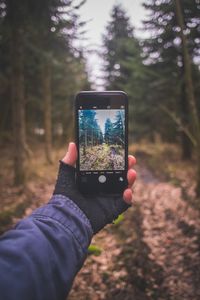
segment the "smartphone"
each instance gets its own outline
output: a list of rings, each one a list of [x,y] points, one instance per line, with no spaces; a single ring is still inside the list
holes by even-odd
[[[76,181],[79,191],[85,194],[122,194],[128,185],[127,179],[128,161],[128,99],[126,93],[122,91],[106,91],[102,92],[88,91],[82,91],[77,94],[75,100],[75,116],[76,142],[78,150],[78,157],[76,173]]]

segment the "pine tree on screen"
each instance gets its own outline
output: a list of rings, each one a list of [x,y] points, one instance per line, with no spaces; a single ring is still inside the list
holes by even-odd
[[[124,116],[124,112],[120,111],[118,111],[115,118],[115,122],[113,124],[113,142],[120,145],[124,145]]]
[[[110,119],[108,118],[107,117],[105,124],[105,130],[104,137],[105,143],[109,144],[108,145],[112,144],[113,140],[113,125]]]
[[[103,142],[103,135],[99,125],[95,117],[96,117],[96,112],[93,110],[83,110],[79,112],[79,136],[80,142],[84,149],[84,154],[85,152],[85,148],[88,147],[100,144]]]

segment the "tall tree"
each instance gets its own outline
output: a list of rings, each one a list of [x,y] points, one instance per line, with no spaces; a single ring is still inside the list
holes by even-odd
[[[53,109],[52,111],[53,123],[61,128],[62,132],[61,141],[72,138],[73,136],[73,126],[69,126],[73,117],[74,95],[80,90],[90,90],[90,84],[88,80],[88,76],[85,70],[86,63],[84,57],[80,54],[76,52],[76,58],[73,53],[67,53],[67,58],[66,56],[55,65],[53,66],[52,87]],[[56,128],[53,125],[54,133]],[[53,137],[56,138],[56,136]]]
[[[159,107],[161,103],[170,110],[179,114],[185,127],[189,127],[189,121],[187,115],[188,108],[185,99],[183,91],[185,89],[183,56],[182,47],[180,41],[179,32],[180,28],[178,24],[175,12],[175,0],[169,0],[157,1],[155,0],[146,0],[144,6],[149,12],[149,18],[144,22],[145,30],[151,31],[151,38],[145,40],[143,49],[146,56],[146,64],[148,64],[152,74],[150,74],[151,92],[148,96],[153,106],[158,106],[154,113],[156,123],[160,122],[161,124],[157,130],[166,138],[176,140],[177,136],[172,134],[174,131],[171,124],[171,120],[167,121],[167,117],[161,112]],[[199,25],[198,10],[198,6],[197,1],[193,0],[192,1],[184,0],[182,2],[186,33],[188,37],[188,49],[193,59],[198,52],[199,47],[197,38],[199,34],[198,23]],[[191,152],[187,150],[190,143],[187,137],[183,131],[181,135],[182,140],[183,158],[188,158]],[[167,125],[168,131],[164,130]],[[193,64],[193,72],[195,68]],[[152,85],[155,89],[151,89]]]
[[[180,34],[182,43],[183,51],[183,57],[184,71],[185,69],[184,76],[187,98],[190,110],[191,123],[193,131],[193,135],[195,138],[196,142],[195,149],[197,160],[197,182],[196,191],[197,197],[200,197],[200,124],[196,102],[194,92],[192,76],[191,61],[188,48],[188,43],[186,35],[184,31],[185,31],[184,20],[181,8],[181,5],[179,0],[175,0],[176,4],[176,9],[178,24],[180,28]]]
[[[8,29],[4,22],[6,10],[5,1],[1,0],[0,3],[0,131],[1,141],[4,135],[8,136],[8,131],[9,133],[12,129],[11,122],[7,123],[9,122],[7,120],[9,115],[10,118],[11,112],[11,104],[10,89],[9,85],[10,79],[9,61],[10,55],[9,57]],[[4,33],[6,32],[7,34]]]
[[[107,89],[124,90],[129,94],[130,106],[130,132],[132,133],[134,126],[134,112],[136,107],[135,102],[139,105],[141,104],[139,102],[141,98],[140,92],[138,95],[138,86],[141,87],[141,77],[143,77],[143,69],[142,60],[140,56],[141,51],[138,40],[134,36],[133,28],[127,15],[125,10],[123,9],[121,5],[115,5],[112,10],[111,15],[111,20],[106,27],[106,31],[103,37],[103,41],[104,51],[103,53],[105,62],[104,70],[105,76],[105,85]]]
[[[45,139],[45,148],[46,158],[49,163],[52,163],[52,93],[51,89],[52,89],[51,83],[52,73],[52,68],[51,64],[48,59],[44,59],[42,63],[41,64],[41,76],[42,94],[44,114],[44,119]]]
[[[113,141],[113,125],[110,119],[108,118],[107,117],[105,124],[105,128],[104,139],[106,143],[111,145]]]
[[[115,5],[112,10],[111,15],[111,20],[108,24],[106,28],[106,32],[104,35],[103,40],[105,65],[104,69],[105,73],[106,87],[110,89],[119,89],[125,84],[130,75],[130,69],[128,64],[125,63],[137,53],[138,55],[137,41],[133,37],[133,28],[130,23],[129,16],[128,18],[125,11],[121,5]]]
[[[96,118],[96,114],[95,110],[83,110],[79,112],[79,137],[80,143],[83,148],[83,152],[85,155],[86,151],[86,147],[95,145],[100,144],[103,142],[103,135],[97,120]]]
[[[65,1],[57,0],[53,0],[49,1],[35,1],[34,8],[35,23],[36,21],[38,30],[35,37],[39,40],[38,47],[40,51],[41,71],[41,89],[42,93],[41,93],[44,105],[43,107],[44,111],[45,146],[45,151],[47,160],[50,164],[52,161],[52,156],[51,158],[52,150],[52,88],[52,73],[53,63],[54,59],[59,60],[58,56],[63,57],[64,52],[69,53],[70,49],[71,42],[73,38],[73,31],[75,31],[76,21],[77,15],[73,11],[73,6],[74,2],[70,0]],[[69,13],[70,9],[72,11]],[[71,34],[68,32],[71,31]]]
[[[14,183],[18,185],[19,184],[23,184],[25,181],[25,168],[26,146],[26,138],[25,115],[25,96],[24,73],[24,44],[25,28],[26,24],[25,19],[27,4],[26,6],[26,1],[22,1],[19,3],[13,0],[5,0],[5,14],[4,25],[8,34],[9,38],[9,52],[10,56],[9,59],[11,70],[10,74],[11,82],[11,91],[12,111],[13,135],[14,147],[13,151],[14,155]]]
[[[42,119],[42,115],[46,114],[47,139],[49,158],[51,154],[51,134],[61,122],[61,120],[66,120],[72,117],[71,110],[72,97],[76,91],[89,86],[85,69],[85,63],[79,51],[75,50],[73,43],[77,37],[76,33],[84,24],[80,22],[78,17],[80,5],[85,2],[81,0],[79,5],[74,1],[68,1],[54,0],[48,1],[30,0],[17,2],[13,0],[0,0],[0,95],[1,99],[0,104],[0,129],[2,136],[5,132],[5,137],[9,137],[10,131],[11,105],[13,114],[12,118],[13,128],[13,138],[8,140],[14,141],[15,183],[23,183],[25,176],[25,159],[27,150],[26,137],[26,123],[28,126],[29,142],[37,132],[42,133],[44,126]],[[63,132],[67,132],[66,128],[72,127],[63,122],[62,124]],[[27,109],[28,116],[25,119],[25,105]],[[52,127],[51,121],[52,117],[55,121]],[[53,109],[50,107],[53,103]]]
[[[125,115],[123,111],[119,111],[116,113],[115,122],[113,124],[113,143],[124,145],[124,140],[125,134],[124,130],[125,124]]]

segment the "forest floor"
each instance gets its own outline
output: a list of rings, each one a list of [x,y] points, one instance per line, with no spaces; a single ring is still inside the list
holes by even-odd
[[[130,152],[136,153],[138,178],[134,187],[134,206],[126,212],[124,220],[120,224],[108,226],[93,238],[92,244],[97,246],[101,255],[89,255],[82,269],[76,278],[68,300],[75,300],[114,300],[195,300],[200,299],[200,224],[199,211],[194,196],[194,162],[183,162],[179,159],[180,155],[179,151],[176,147],[168,145],[145,145],[140,144],[130,148]],[[7,171],[6,176],[7,185],[0,185],[1,192],[7,193],[1,202],[4,211],[10,208],[14,214],[15,210],[11,204],[18,199],[18,206],[26,201],[26,205],[21,211],[21,215],[29,215],[34,208],[48,200],[53,188],[56,175],[56,167],[46,165],[43,161],[42,155],[38,155],[38,159],[29,167],[35,168],[35,172],[29,172],[29,185],[26,193],[11,187],[11,172]],[[20,214],[15,213],[15,217],[10,219],[15,222]],[[62,157],[62,151],[57,152],[56,157]]]
[[[90,146],[86,147],[85,151],[86,151],[85,155],[83,155],[84,151],[82,146],[80,153],[81,153],[80,158],[81,171],[82,170],[119,170],[124,169],[124,150],[122,146],[118,145],[109,145],[105,143],[102,143],[104,144],[94,146]]]

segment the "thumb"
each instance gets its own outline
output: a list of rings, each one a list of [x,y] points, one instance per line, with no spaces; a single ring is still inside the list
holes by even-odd
[[[63,159],[61,160],[66,164],[67,164],[71,166],[74,166],[76,162],[77,158],[77,151],[76,144],[72,142],[70,142],[68,148],[68,149]]]

